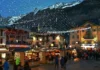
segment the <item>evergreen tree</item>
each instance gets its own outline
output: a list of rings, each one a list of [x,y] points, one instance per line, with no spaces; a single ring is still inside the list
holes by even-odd
[[[86,39],[93,39],[94,38],[92,32],[91,28],[90,30],[89,28],[86,32],[85,36],[83,37]]]

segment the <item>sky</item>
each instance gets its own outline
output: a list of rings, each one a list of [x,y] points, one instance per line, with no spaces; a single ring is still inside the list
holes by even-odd
[[[13,16],[17,16],[29,13],[30,12],[34,11],[35,8],[42,9],[57,3],[62,2],[68,2],[77,1],[75,0],[0,0],[0,15],[4,17]]]

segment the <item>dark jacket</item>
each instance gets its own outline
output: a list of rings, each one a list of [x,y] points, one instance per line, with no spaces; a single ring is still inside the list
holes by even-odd
[[[29,66],[28,62],[25,62],[24,69],[25,70],[31,70],[30,66]]]
[[[9,65],[8,61],[5,61],[3,65],[4,70],[9,70]]]
[[[62,57],[60,61],[61,66],[64,66],[64,57]]]

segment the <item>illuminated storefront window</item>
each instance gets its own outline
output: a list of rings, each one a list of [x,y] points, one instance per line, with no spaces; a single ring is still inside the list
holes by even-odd
[[[36,37],[33,37],[33,41],[36,41]]]
[[[6,57],[6,53],[2,53],[1,56],[4,60]]]
[[[39,61],[39,52],[35,52],[35,50],[33,48],[32,50],[25,53],[25,60],[27,60],[31,61],[31,60],[35,61]]]

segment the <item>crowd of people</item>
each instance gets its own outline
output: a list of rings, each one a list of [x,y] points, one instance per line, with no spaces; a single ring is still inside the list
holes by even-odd
[[[96,50],[77,50],[77,48],[75,53],[73,53],[72,50],[70,50],[71,52],[66,52],[64,56],[56,55],[57,56],[48,55],[50,56],[46,58],[51,62],[54,62],[56,70],[58,70],[59,66],[61,68],[65,68],[66,66],[67,61],[70,60],[74,60],[75,58],[79,58],[81,60],[99,60],[100,58],[100,51]],[[31,70],[30,65],[29,67],[29,62],[27,61],[26,60],[23,66],[21,66],[21,62],[19,58],[17,59],[16,59],[12,65],[13,65],[13,70]],[[9,59],[5,59],[5,60],[2,65],[2,61],[0,58],[0,70],[10,70],[9,67],[10,69],[10,64],[8,60]]]
[[[56,56],[54,62],[55,60],[54,64],[55,62],[55,67],[56,69],[60,67],[63,68],[65,68],[66,64],[68,60],[73,60],[74,62],[74,59],[78,58],[80,60],[99,60],[100,58],[100,52],[96,50],[77,50],[77,52],[76,53],[72,53],[71,51],[71,53],[67,52],[64,56],[60,56],[58,55]],[[76,54],[77,54],[77,55],[76,56]]]
[[[95,60],[99,60],[100,56],[100,52],[97,50],[86,50],[82,51],[78,51],[77,54],[78,52],[78,57],[81,59],[86,59],[87,60],[91,59]]]
[[[13,69],[14,70],[31,70],[31,69],[28,62],[26,61],[24,65],[25,66],[21,66],[21,65],[20,61],[19,63],[15,61],[14,60]],[[8,60],[9,59],[5,59],[4,63],[2,65],[2,60],[0,60],[0,70],[10,70],[10,65],[11,65]]]
[[[61,58],[58,54],[55,58],[55,68],[58,69],[60,65],[62,67],[60,68],[65,68],[66,63],[68,59],[67,56],[63,56],[65,57],[61,56]]]
[[[24,66],[21,65],[21,63],[19,63],[16,64],[16,61],[13,66],[13,70],[31,70],[30,66],[29,65],[28,61],[25,61]]]
[[[9,70],[9,63],[7,59],[6,58],[3,64],[2,65],[2,60],[0,58],[0,70]]]

